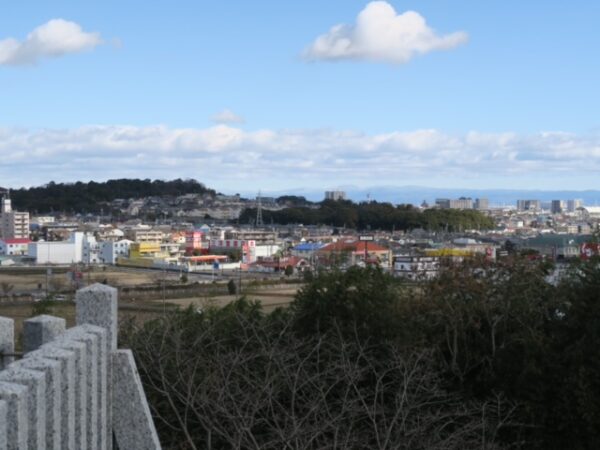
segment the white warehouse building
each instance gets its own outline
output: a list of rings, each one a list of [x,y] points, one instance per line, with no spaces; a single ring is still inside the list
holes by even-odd
[[[82,262],[83,258],[83,252],[84,232],[73,232],[68,241],[39,241],[30,243],[28,247],[28,253],[30,257],[34,258],[36,264],[70,264]]]

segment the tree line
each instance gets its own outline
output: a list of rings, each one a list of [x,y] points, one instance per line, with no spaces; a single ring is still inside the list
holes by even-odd
[[[318,274],[300,290],[290,307],[266,314],[258,302],[243,298],[223,308],[179,311],[144,324],[126,323],[119,338],[133,350],[164,447],[179,449],[261,448],[267,449],[294,448],[455,449],[592,449],[600,445],[600,265],[598,260],[573,265],[557,286],[546,281],[551,266],[516,256],[497,262],[476,259],[442,267],[439,278],[423,282],[416,289],[374,268],[355,268]]]
[[[459,232],[469,229],[492,229],[495,221],[476,210],[438,209],[431,209],[421,210],[410,205],[401,205],[395,206],[389,203],[372,201],[368,202],[354,203],[350,201],[337,201],[325,200],[315,207],[292,207],[279,210],[262,210],[264,223],[287,224],[326,225],[359,229],[408,230],[420,228],[435,231]],[[256,208],[248,208],[241,213],[240,223],[251,223],[256,217]]]
[[[100,212],[103,208],[107,211],[107,203],[117,199],[141,198],[155,196],[178,196],[193,193],[199,194],[210,193],[214,195],[215,191],[207,188],[201,183],[192,179],[177,179],[169,181],[144,179],[115,179],[104,182],[90,182],[60,183],[51,182],[43,186],[11,190],[10,194],[15,208],[36,213],[63,212]]]

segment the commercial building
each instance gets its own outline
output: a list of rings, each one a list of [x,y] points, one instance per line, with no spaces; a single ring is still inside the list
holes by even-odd
[[[70,264],[83,262],[84,232],[73,232],[68,241],[41,241],[33,242],[28,245],[28,255],[33,258],[36,264]]]

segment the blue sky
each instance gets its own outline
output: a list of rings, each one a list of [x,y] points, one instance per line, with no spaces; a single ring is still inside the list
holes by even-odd
[[[600,3],[587,1],[476,2],[472,1],[395,1],[372,3],[348,0],[290,2],[284,1],[227,1],[13,2],[0,16],[0,185],[17,187],[54,181],[97,180],[123,176],[158,178],[193,177],[221,191],[264,191],[303,187],[406,185],[477,188],[594,189],[600,168],[600,59],[596,57],[600,42]],[[27,41],[27,35],[55,18],[63,20],[35,34],[42,37]],[[406,28],[417,27],[419,34],[407,35]],[[397,21],[407,10],[419,13]],[[345,24],[337,33],[330,30],[337,24]]]

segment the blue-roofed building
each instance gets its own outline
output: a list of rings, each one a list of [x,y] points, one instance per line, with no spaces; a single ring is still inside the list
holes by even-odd
[[[291,249],[291,255],[306,258],[310,258],[319,250],[325,246],[325,244],[318,242],[315,243],[311,242],[308,242],[299,244]]]

